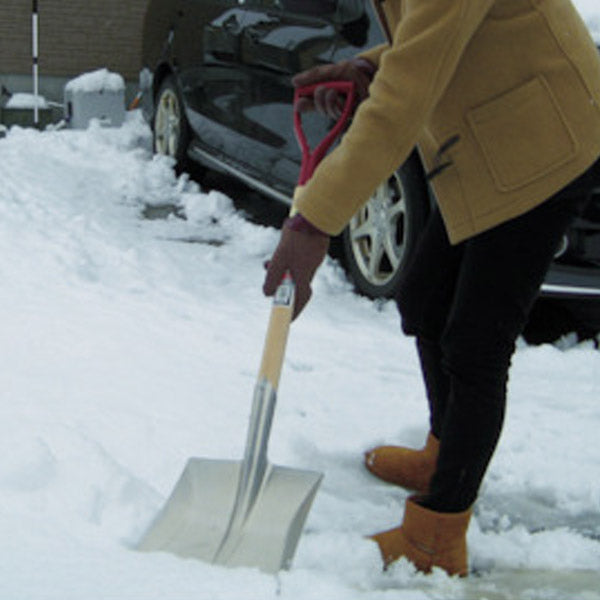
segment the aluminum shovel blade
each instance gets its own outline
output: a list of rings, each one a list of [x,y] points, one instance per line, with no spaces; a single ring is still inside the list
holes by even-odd
[[[138,545],[139,550],[169,552],[185,557],[192,557],[222,565],[255,567],[273,573],[290,565],[308,512],[322,477],[320,473],[272,465],[267,458],[267,448],[277,397],[276,392],[293,310],[295,287],[290,275],[286,274],[274,297],[257,383],[255,387],[243,461],[229,461],[194,458],[189,460],[170,498]]]
[[[242,461],[231,461],[190,458],[168,501],[138,545],[139,550],[168,552],[181,556],[234,567],[240,566],[255,567],[271,574],[290,565],[306,518],[322,477],[321,473],[268,464],[260,490],[248,513],[239,527],[231,528],[231,521],[242,472]]]

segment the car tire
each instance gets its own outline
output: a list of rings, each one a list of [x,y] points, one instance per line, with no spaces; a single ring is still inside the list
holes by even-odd
[[[175,168],[178,173],[187,169],[189,162],[187,153],[191,138],[191,130],[186,116],[182,98],[173,75],[169,75],[163,81],[156,96],[153,120],[153,141],[155,153],[171,157],[175,160]]]
[[[342,263],[357,292],[371,298],[388,298],[393,296],[403,269],[416,244],[430,211],[430,202],[422,167],[418,156],[415,151],[404,164],[383,184],[377,189],[367,204],[360,209],[336,241],[333,253]]]

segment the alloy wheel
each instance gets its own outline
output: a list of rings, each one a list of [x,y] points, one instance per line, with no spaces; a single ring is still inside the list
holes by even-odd
[[[181,135],[181,124],[182,122],[180,102],[174,90],[170,88],[165,88],[161,94],[157,105],[154,126],[155,152],[176,158],[179,150]]]
[[[351,252],[360,275],[374,287],[383,287],[389,284],[396,275],[400,267],[406,247],[406,205],[399,175],[393,175],[387,183],[380,185],[369,201],[352,219],[348,226],[348,233]]]

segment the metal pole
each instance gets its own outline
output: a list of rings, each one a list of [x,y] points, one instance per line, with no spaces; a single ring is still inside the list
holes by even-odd
[[[37,126],[39,122],[39,109],[38,105],[39,91],[39,76],[38,53],[38,37],[39,33],[38,26],[38,0],[33,0],[32,15],[32,27],[33,71],[34,104],[34,122]]]

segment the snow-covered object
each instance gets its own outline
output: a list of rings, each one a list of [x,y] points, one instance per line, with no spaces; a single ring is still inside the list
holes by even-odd
[[[114,73],[105,68],[83,74],[69,81],[65,87],[65,91],[73,93],[110,92],[119,92],[125,90],[125,82],[123,78],[120,74]]]
[[[65,118],[72,129],[86,129],[92,119],[98,119],[103,125],[114,126],[121,126],[125,119],[125,82],[121,75],[110,72],[106,69],[101,69],[81,75],[66,84],[64,93],[65,113]]]
[[[36,105],[40,109],[48,109],[48,104],[46,100],[43,96],[35,96],[34,94],[24,93],[14,93],[8,100],[5,106],[6,109],[34,109]]]

